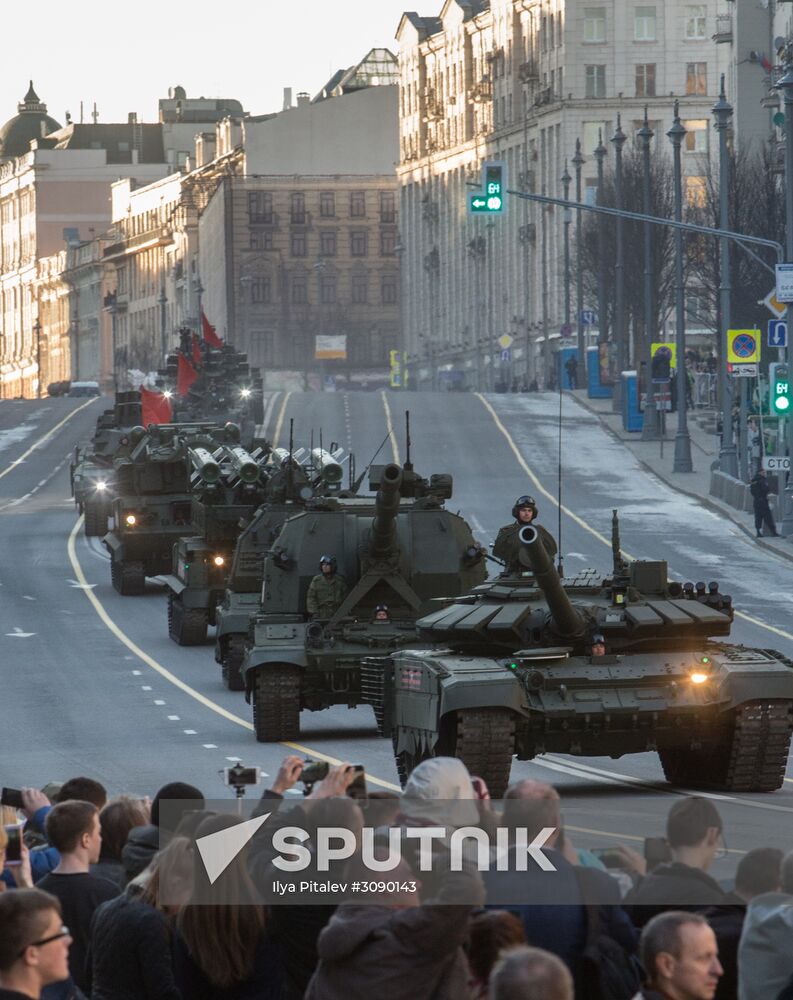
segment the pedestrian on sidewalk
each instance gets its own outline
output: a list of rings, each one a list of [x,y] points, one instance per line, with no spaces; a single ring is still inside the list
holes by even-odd
[[[578,365],[575,357],[571,355],[565,363],[565,367],[568,377],[568,388],[572,390],[577,388],[577,369]]]
[[[762,530],[764,523],[767,529],[766,533],[772,537],[778,537],[775,524],[768,500],[770,489],[766,476],[765,470],[760,469],[750,483],[750,489],[753,500],[754,515],[757,537],[763,537]]]

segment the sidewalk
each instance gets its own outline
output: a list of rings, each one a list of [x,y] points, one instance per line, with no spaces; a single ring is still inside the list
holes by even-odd
[[[661,441],[642,441],[640,433],[623,430],[621,414],[612,412],[612,399],[589,399],[584,389],[566,391],[566,395],[572,396],[586,409],[597,416],[604,428],[626,445],[645,469],[657,476],[673,489],[691,497],[717,513],[729,519],[760,547],[793,561],[793,536],[786,538],[756,538],[753,514],[739,511],[723,503],[709,494],[711,465],[718,460],[719,442],[717,435],[705,431],[695,417],[700,411],[689,411],[688,427],[690,436],[693,471],[689,473],[673,473],[675,432],[677,420],[676,414],[669,414],[661,458]]]

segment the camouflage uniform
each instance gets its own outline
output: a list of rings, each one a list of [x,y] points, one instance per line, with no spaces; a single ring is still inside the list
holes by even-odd
[[[519,559],[521,544],[518,537],[519,529],[526,526],[522,523],[514,522],[501,528],[496,539],[493,549],[493,555],[505,563],[505,572],[512,575],[530,571],[530,566],[522,565]],[[531,525],[539,534],[545,548],[552,560],[556,556],[557,546],[553,537],[544,527],[532,520]]]
[[[327,575],[320,573],[313,578],[308,588],[306,605],[308,614],[313,618],[325,620],[332,618],[347,596],[348,588],[344,578],[336,574]]]

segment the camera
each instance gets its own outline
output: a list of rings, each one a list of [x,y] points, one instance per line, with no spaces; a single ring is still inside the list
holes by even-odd
[[[231,766],[225,767],[223,770],[224,781],[226,785],[234,788],[238,797],[244,795],[245,787],[258,785],[260,781],[260,773],[258,767],[245,767],[239,762]]]
[[[304,795],[309,795],[315,783],[324,779],[328,775],[329,767],[328,762],[305,760],[299,780],[305,785]],[[363,764],[349,765],[355,773],[355,778],[348,787],[346,794],[353,799],[364,799],[368,796],[365,781],[365,769]]]
[[[17,809],[23,809],[22,791],[18,789],[3,787],[0,797],[0,805],[6,806]]]

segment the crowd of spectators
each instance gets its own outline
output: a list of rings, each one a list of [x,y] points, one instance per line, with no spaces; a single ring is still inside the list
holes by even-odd
[[[654,864],[632,849],[618,844],[602,858],[575,846],[565,831],[561,800],[554,787],[527,779],[510,786],[497,816],[485,786],[454,757],[425,760],[410,774],[404,795],[373,793],[368,804],[345,794],[357,775],[348,765],[337,766],[304,797],[288,795],[290,810],[279,804],[300,778],[303,760],[288,756],[253,814],[277,814],[308,831],[342,825],[360,839],[366,811],[375,799],[387,829],[434,826],[453,808],[453,825],[506,830],[507,857],[526,849],[517,832],[546,833],[543,851],[552,871],[531,864],[524,872],[493,863],[488,871],[466,853],[462,866],[428,874],[405,853],[386,888],[357,902],[325,903],[300,898],[287,905],[267,905],[258,890],[273,869],[272,844],[254,836],[222,877],[210,879],[196,842],[242,823],[242,817],[208,810],[201,791],[185,783],[169,783],[151,800],[122,796],[110,799],[100,783],[82,777],[42,790],[23,788],[21,810],[2,807],[0,835],[0,1000],[364,1000],[776,1000],[793,1000],[793,854],[762,846],[742,855],[729,885],[714,878],[711,869],[724,850],[723,823],[713,799],[679,797],[668,812],[663,860]],[[24,832],[15,855],[8,863],[5,853],[16,824]],[[359,859],[339,862],[338,874],[362,872]]]

